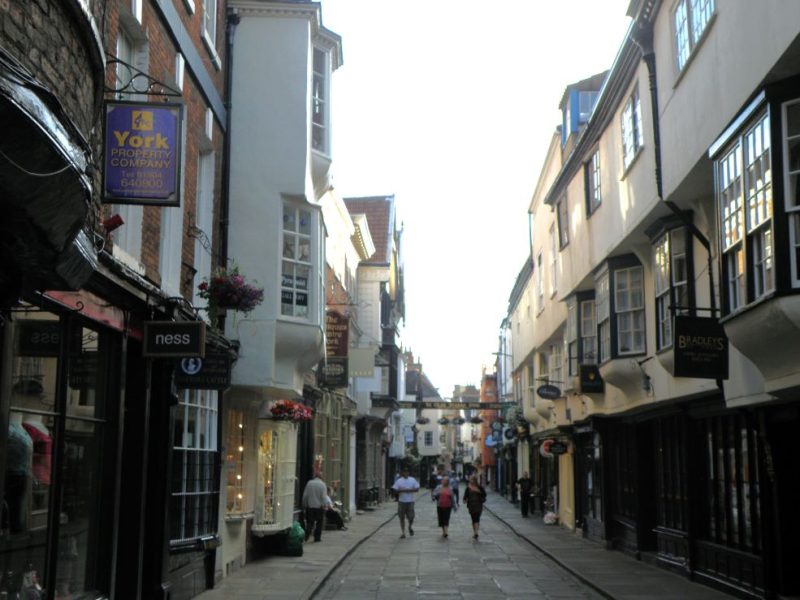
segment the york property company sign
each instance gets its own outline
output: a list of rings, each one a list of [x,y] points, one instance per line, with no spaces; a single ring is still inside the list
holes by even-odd
[[[156,103],[137,103],[109,101],[105,104],[103,195],[104,203],[157,205],[176,207],[180,205],[180,169],[182,106],[178,104]]]
[[[205,322],[199,321],[174,322],[169,321],[152,321],[144,323],[143,356],[154,358],[185,357],[205,357]]]

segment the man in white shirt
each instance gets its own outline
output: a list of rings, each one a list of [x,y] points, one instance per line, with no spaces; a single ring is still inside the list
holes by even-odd
[[[307,529],[305,539],[308,540],[313,533],[315,542],[320,542],[322,529],[323,518],[327,493],[327,487],[320,477],[319,473],[315,473],[314,477],[310,480],[306,484],[302,498],[302,505],[306,512],[306,523]]]
[[[396,480],[392,488],[398,494],[398,515],[400,522],[402,534],[401,539],[406,538],[405,529],[405,522],[408,518],[408,529],[411,536],[415,534],[412,526],[414,518],[414,503],[416,498],[415,494],[419,491],[420,486],[416,479],[410,476],[407,466],[401,469],[401,477]]]

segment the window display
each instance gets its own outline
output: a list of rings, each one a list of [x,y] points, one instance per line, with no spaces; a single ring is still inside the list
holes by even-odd
[[[96,329],[80,325],[78,320],[31,307],[15,312],[8,329],[11,333],[4,357],[11,366],[10,373],[0,383],[0,395],[8,407],[8,431],[3,444],[4,464],[2,515],[0,522],[0,590],[10,598],[40,599],[52,594],[56,598],[72,598],[86,591],[104,587],[97,579],[97,562],[103,560],[101,493],[105,486],[100,477],[104,466],[105,400],[111,359],[110,338]],[[65,376],[60,385],[59,369]]]

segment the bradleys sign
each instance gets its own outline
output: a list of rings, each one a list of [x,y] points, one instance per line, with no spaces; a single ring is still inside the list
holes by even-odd
[[[105,106],[105,139],[102,200],[107,203],[126,204],[144,204],[176,207],[180,205],[180,170],[182,106],[178,104],[152,103],[136,103],[108,101]]]
[[[723,328],[716,319],[699,317],[683,316],[675,316],[674,321],[674,333],[673,342],[674,358],[673,375],[677,377],[686,377],[716,379],[728,379],[729,356],[728,339]]]

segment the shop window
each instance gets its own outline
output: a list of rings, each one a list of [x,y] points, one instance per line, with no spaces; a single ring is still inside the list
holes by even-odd
[[[616,484],[614,490],[614,514],[631,520],[637,520],[637,487],[636,458],[637,454],[635,429],[632,425],[623,429],[613,445],[613,462],[616,466]]]
[[[277,523],[279,495],[277,488],[277,474],[279,463],[279,431],[267,430],[260,433],[258,443],[257,467],[259,475],[258,479],[260,484],[257,490],[256,507],[256,522],[260,525],[271,525]]]
[[[684,423],[679,417],[664,418],[656,422],[654,439],[656,464],[657,520],[659,526],[680,531],[687,531],[687,509],[688,501],[685,461],[685,451],[687,446]]]
[[[762,549],[758,533],[761,529],[760,485],[758,468],[760,447],[758,432],[745,415],[731,415],[708,419],[702,424],[705,447],[705,478],[706,486],[703,509],[704,523],[703,537],[709,541],[760,555]]]
[[[227,410],[225,446],[226,496],[226,512],[230,515],[238,515],[246,512],[247,500],[245,492],[245,474],[244,463],[245,437],[244,414],[242,410],[231,409]]]
[[[217,437],[218,413],[217,390],[182,390],[178,405],[174,409],[174,428],[171,502],[170,519],[170,542],[191,540],[204,535],[215,534],[217,530],[215,518],[219,492],[215,476],[218,457]]]
[[[3,358],[8,361],[10,380],[1,382],[0,391],[9,407],[9,430],[0,443],[0,454],[4,455],[3,500],[0,515],[0,588],[11,598],[31,598],[48,584],[56,597],[77,597],[90,590],[108,589],[108,582],[104,580],[110,539],[107,506],[112,478],[104,478],[112,452],[106,446],[113,436],[109,435],[106,405],[115,367],[112,336],[93,327],[82,325],[76,317],[60,318],[54,314],[31,307],[30,311],[17,311],[8,325],[13,343]],[[62,490],[57,498],[53,493],[54,489]],[[47,562],[50,556],[57,557],[54,563]],[[61,369],[66,377],[59,379]]]

